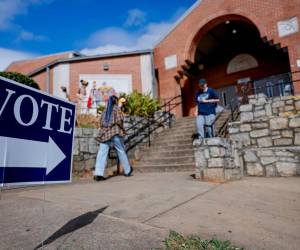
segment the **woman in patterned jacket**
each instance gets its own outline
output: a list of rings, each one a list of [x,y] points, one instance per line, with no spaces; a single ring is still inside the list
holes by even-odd
[[[125,134],[123,123],[124,117],[121,111],[118,106],[118,97],[114,96],[109,97],[107,106],[104,110],[100,119],[100,129],[99,134],[96,140],[100,142],[100,147],[97,156],[96,160],[95,173],[94,179],[97,181],[102,181],[107,179],[104,176],[104,172],[109,151],[110,145],[114,144],[113,145],[116,150],[119,160],[122,165],[124,169],[125,175],[127,177],[131,176],[133,170],[130,164],[124,147],[123,138]]]

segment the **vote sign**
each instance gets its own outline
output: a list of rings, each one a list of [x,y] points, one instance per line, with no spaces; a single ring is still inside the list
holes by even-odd
[[[13,81],[0,77],[0,186],[42,184],[70,182],[72,170],[72,157],[73,139],[75,120],[75,104],[53,97],[42,92]]]

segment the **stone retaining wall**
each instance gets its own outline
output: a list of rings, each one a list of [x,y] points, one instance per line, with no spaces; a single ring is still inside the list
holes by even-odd
[[[211,181],[225,181],[237,179],[241,178],[242,168],[243,167],[241,164],[240,145],[234,142],[230,142],[230,141],[224,138],[211,138],[209,139],[203,139],[205,140],[198,139],[193,142],[196,165],[196,178]]]
[[[240,175],[273,177],[276,176],[300,176],[300,97],[290,96],[277,97],[269,99],[263,94],[258,95],[249,97],[249,104],[240,106],[240,121],[229,124],[229,138],[227,139],[208,139],[194,143],[195,148],[195,156],[197,164],[196,169],[196,177],[206,179],[217,179],[221,181],[231,179],[238,177],[238,170]],[[219,144],[218,151],[213,144],[217,140]],[[232,172],[225,170],[234,169]]]

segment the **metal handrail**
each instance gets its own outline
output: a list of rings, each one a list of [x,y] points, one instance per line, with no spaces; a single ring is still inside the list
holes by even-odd
[[[143,118],[125,130],[125,133],[130,135],[127,137],[125,137],[124,144],[125,144],[126,152],[130,151],[131,149],[135,147],[139,144],[146,141],[144,140],[148,138],[148,146],[151,147],[151,137],[152,133],[156,131],[162,124],[167,121],[170,129],[172,125],[172,116],[171,111],[181,104],[181,94],[177,96],[173,97],[168,101],[159,107],[157,111],[163,111],[158,117],[154,118],[154,116],[146,117]],[[109,159],[117,159],[115,152],[114,155],[111,147],[109,154]],[[133,130],[135,132],[132,134],[128,134]],[[156,126],[153,127],[154,123]],[[178,98],[180,101],[177,101]],[[133,139],[137,138],[137,140]],[[118,170],[119,172],[119,167]]]

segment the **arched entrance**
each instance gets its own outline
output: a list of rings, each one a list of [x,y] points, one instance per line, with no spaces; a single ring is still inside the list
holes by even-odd
[[[250,21],[242,16],[234,15],[229,15],[217,18],[205,25],[198,33],[195,37],[191,46],[191,58],[185,61],[186,63],[178,73],[177,79],[181,78],[181,82],[183,101],[183,110],[184,116],[193,115],[195,106],[194,99],[198,86],[198,79],[205,78],[211,87],[215,88],[219,93],[222,105],[225,106],[229,104],[231,100],[239,95],[240,88],[245,82],[252,81],[253,92],[263,92],[269,96],[282,95],[284,86],[272,87],[274,84],[288,82],[290,78],[289,74],[290,70],[289,58],[287,48],[282,48],[279,44],[275,44],[266,38],[262,38],[256,26]]]

